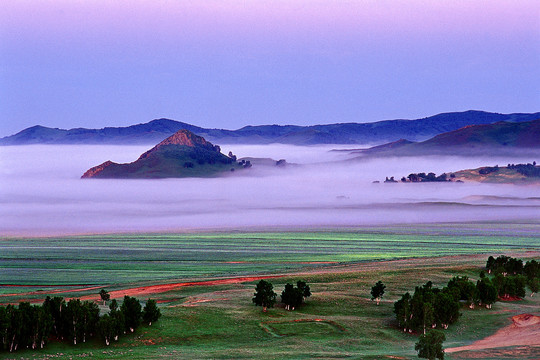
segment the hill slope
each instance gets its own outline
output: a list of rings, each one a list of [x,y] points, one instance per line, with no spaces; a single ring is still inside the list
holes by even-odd
[[[482,154],[493,155],[519,152],[523,154],[540,152],[540,119],[532,121],[516,123],[502,122],[486,125],[467,126],[457,130],[441,134],[422,142],[410,142],[404,140],[352,152],[365,155],[388,156],[401,156],[444,155],[477,155]]]
[[[240,166],[227,156],[221,154],[219,146],[215,146],[201,137],[187,130],[180,130],[140,156],[135,162],[124,164],[119,164],[109,161],[92,168],[85,172],[82,178],[155,178],[178,177],[206,177],[229,171]]]
[[[464,112],[445,113],[417,120],[390,120],[371,123],[344,123],[308,126],[278,125],[247,126],[237,130],[209,129],[167,119],[153,120],[147,123],[124,127],[109,127],[101,129],[88,129],[80,128],[68,130],[50,128],[39,126],[28,128],[14,135],[0,139],[0,145],[47,144],[153,144],[164,139],[179,130],[186,129],[213,142],[228,143],[262,144],[277,143],[303,145],[326,144],[354,144],[395,141],[402,138],[411,141],[421,141],[442,133],[455,130],[468,125],[489,124],[502,121],[511,122],[523,122],[540,118],[540,113],[528,114],[501,114],[478,111],[468,111]]]

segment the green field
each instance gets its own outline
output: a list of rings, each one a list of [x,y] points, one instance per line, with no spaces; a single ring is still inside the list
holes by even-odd
[[[235,232],[180,234],[134,234],[62,237],[58,238],[5,238],[0,241],[0,284],[49,285],[91,284],[104,285],[145,281],[158,281],[170,279],[190,279],[237,275],[285,272],[302,268],[319,267],[328,262],[343,263],[403,258],[485,253],[499,253],[540,248],[540,224],[500,224],[483,223],[477,224],[422,225],[411,227],[364,228],[356,230],[305,232]]]
[[[8,358],[40,358],[150,359],[159,358],[198,359],[283,359],[350,358],[354,359],[415,358],[414,344],[418,336],[401,332],[394,322],[393,304],[403,293],[430,280],[441,287],[454,275],[466,275],[475,280],[489,255],[510,254],[521,258],[540,257],[540,225],[535,223],[513,224],[478,223],[474,224],[444,224],[407,227],[364,228],[355,230],[306,232],[242,232],[214,233],[86,236],[35,239],[7,238],[0,241],[0,283],[24,285],[20,287],[1,286],[0,303],[42,299],[51,291],[70,289],[68,285],[93,284],[112,290],[177,281],[260,274],[283,274],[271,280],[278,295],[288,281],[307,280],[313,293],[304,307],[290,312],[279,306],[264,313],[250,302],[256,282],[182,287],[149,296],[158,300],[163,317],[150,327],[143,326],[106,348],[98,339],[75,346],[55,343],[37,352],[21,351],[14,354],[0,354]],[[523,313],[540,314],[540,296],[530,297],[521,301],[496,303],[492,310],[477,308],[473,310],[463,309],[461,318],[447,330],[445,347],[468,345],[511,323],[509,317]],[[540,350],[537,346],[517,349],[511,348],[475,352],[471,355],[492,359],[539,358]],[[379,279],[387,285],[387,292],[379,307],[369,300],[369,289]],[[65,297],[96,295],[99,289],[60,294]],[[447,354],[448,359],[460,359],[461,354]],[[137,296],[144,301],[149,295]]]
[[[432,279],[437,286],[443,286],[452,276],[461,274],[476,278],[484,262],[478,256],[458,256],[458,257],[387,262],[378,267],[372,263],[358,264],[344,272],[334,271],[328,273],[317,271],[300,277],[294,275],[272,280],[275,290],[280,293],[285,283],[302,279],[307,280],[314,294],[308,299],[306,305],[295,311],[287,311],[281,307],[272,308],[266,313],[251,303],[255,282],[220,286],[206,286],[188,287],[153,296],[159,300],[163,317],[150,327],[142,326],[134,334],[125,336],[107,348],[96,340],[76,347],[66,344],[50,344],[46,349],[35,352],[19,351],[12,358],[67,358],[123,359],[127,357],[137,359],[177,358],[182,359],[292,359],[337,358],[368,359],[394,358],[409,359],[415,358],[414,345],[417,335],[404,333],[395,326],[392,303],[403,293]],[[463,308],[461,318],[445,332],[447,339],[445,347],[466,345],[482,338],[511,323],[508,317],[526,312],[539,315],[540,296],[529,297],[517,302],[497,302],[491,310],[480,308],[473,310]],[[382,280],[387,286],[387,293],[379,307],[369,300],[369,289],[376,280]],[[517,359],[513,348],[506,348],[504,353],[495,350],[476,353],[492,359]],[[520,349],[520,358],[536,359],[540,354],[540,348]],[[460,353],[446,356],[450,359],[462,358]]]

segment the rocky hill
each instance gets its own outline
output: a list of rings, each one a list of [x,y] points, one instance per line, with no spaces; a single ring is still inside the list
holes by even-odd
[[[229,157],[222,154],[219,147],[211,143],[187,130],[180,130],[164,140],[142,155],[134,162],[125,164],[120,164],[109,161],[92,168],[85,172],[82,178],[158,178],[181,177],[209,177],[248,167],[245,163],[237,163],[233,157]]]

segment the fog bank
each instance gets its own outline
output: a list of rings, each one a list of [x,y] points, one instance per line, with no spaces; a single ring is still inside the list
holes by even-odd
[[[238,156],[271,157],[305,165],[282,168],[255,167],[247,171],[222,178],[198,179],[124,180],[79,179],[84,171],[107,160],[118,162],[132,162],[148,147],[142,146],[34,146],[0,147],[0,235],[49,235],[83,233],[176,231],[224,229],[290,227],[337,227],[388,224],[487,220],[494,221],[523,219],[540,220],[540,187],[468,183],[373,184],[373,180],[382,180],[387,176],[401,177],[413,172],[447,172],[489,165],[535,161],[529,158],[475,158],[441,157],[376,159],[359,162],[343,162],[348,155],[329,151],[333,146],[309,147],[281,145],[252,146],[239,144],[222,149],[226,154],[230,149]]]

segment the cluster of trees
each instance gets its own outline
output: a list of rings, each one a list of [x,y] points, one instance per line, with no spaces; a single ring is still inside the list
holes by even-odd
[[[408,292],[403,295],[400,300],[394,303],[394,311],[400,327],[409,332],[413,331],[426,333],[426,329],[438,327],[446,328],[457,320],[460,315],[459,308],[460,308],[458,292],[448,287],[441,289],[434,287],[430,281],[420,287],[416,287],[412,297]]]
[[[540,177],[540,167],[536,166],[536,162],[534,160],[533,163],[523,164],[509,164],[506,166],[510,169],[514,169],[519,173],[527,177]]]
[[[491,279],[483,270],[476,284],[466,276],[455,276],[441,289],[435,288],[430,281],[420,287],[416,287],[412,296],[407,291],[394,305],[394,312],[400,327],[405,331],[422,333],[415,347],[420,357],[431,359],[444,359],[442,344],[445,339],[444,333],[433,329],[440,327],[445,329],[451,324],[457,320],[460,315],[459,309],[463,303],[472,309],[476,305],[484,305],[489,309],[499,298],[506,299],[512,297],[524,298],[525,294],[525,289],[527,285],[533,294],[538,291],[540,272],[540,264],[535,260],[527,261],[524,265],[522,260],[503,255],[496,258],[490,255],[485,266],[488,273],[494,275]],[[384,292],[384,285],[379,280],[371,290],[372,300],[383,297]]]
[[[448,178],[448,174],[444,173],[438,176],[434,173],[431,172],[427,174],[425,173],[411,173],[406,177],[402,177],[400,181],[404,183],[409,182],[441,182],[452,181]],[[397,181],[392,177],[386,177],[384,182],[389,183],[396,183]],[[455,178],[455,174],[451,174],[449,177],[451,178]]]
[[[522,260],[502,255],[496,258],[489,256],[486,265],[487,272],[495,275],[491,279],[482,271],[476,284],[465,276],[457,276],[451,279],[443,289],[434,288],[431,281],[420,287],[416,287],[412,296],[407,292],[394,305],[394,312],[401,328],[410,332],[416,331],[426,333],[426,328],[445,327],[456,321],[459,316],[460,302],[473,309],[475,305],[490,307],[499,299],[524,298],[527,285],[531,291],[531,296],[538,291],[540,274],[540,264],[535,260],[530,260],[524,265]],[[375,295],[372,288],[372,297]]]
[[[212,165],[217,163],[224,164],[232,164],[234,161],[229,157],[225,156],[221,154],[221,148],[217,145],[215,145],[212,150],[204,147],[192,147],[187,155],[193,160],[185,163],[185,164],[192,163],[194,167],[195,162],[199,165],[209,164]]]
[[[483,167],[478,170],[479,174],[483,175],[487,175],[491,173],[493,173],[499,171],[499,167],[500,166],[496,165],[493,167]]]
[[[112,300],[109,313],[100,317],[100,309],[95,302],[72,299],[67,301],[61,297],[47,297],[42,305],[32,305],[27,302],[22,302],[17,306],[9,305],[0,307],[0,350],[12,352],[21,349],[32,349],[43,348],[51,338],[61,341],[67,341],[76,345],[98,335],[109,345],[111,339],[118,340],[119,336],[129,331],[133,332],[143,321],[149,325],[161,316],[155,300],[147,300],[144,310],[136,298],[125,296],[119,308],[117,300]],[[104,295],[108,300],[108,293],[100,294],[103,301]]]
[[[486,269],[490,274],[494,274],[493,284],[497,289],[499,296],[504,299],[515,297],[523,298],[525,295],[525,286],[529,287],[532,296],[539,290],[540,284],[540,263],[533,259],[523,264],[523,260],[503,255],[496,258],[490,256],[486,263]]]
[[[287,283],[281,295],[281,300],[287,310],[293,310],[302,305],[307,297],[311,296],[310,286],[304,281],[298,281],[296,287],[293,284]],[[266,311],[268,307],[272,307],[276,302],[277,295],[273,290],[273,286],[271,283],[261,279],[256,286],[254,296],[252,300],[255,305],[263,307],[263,311]]]
[[[448,181],[447,178],[447,174],[444,173],[438,176],[434,173],[431,172],[427,174],[423,173],[412,173],[407,176],[407,178],[402,178],[401,181],[404,182],[443,182]]]

